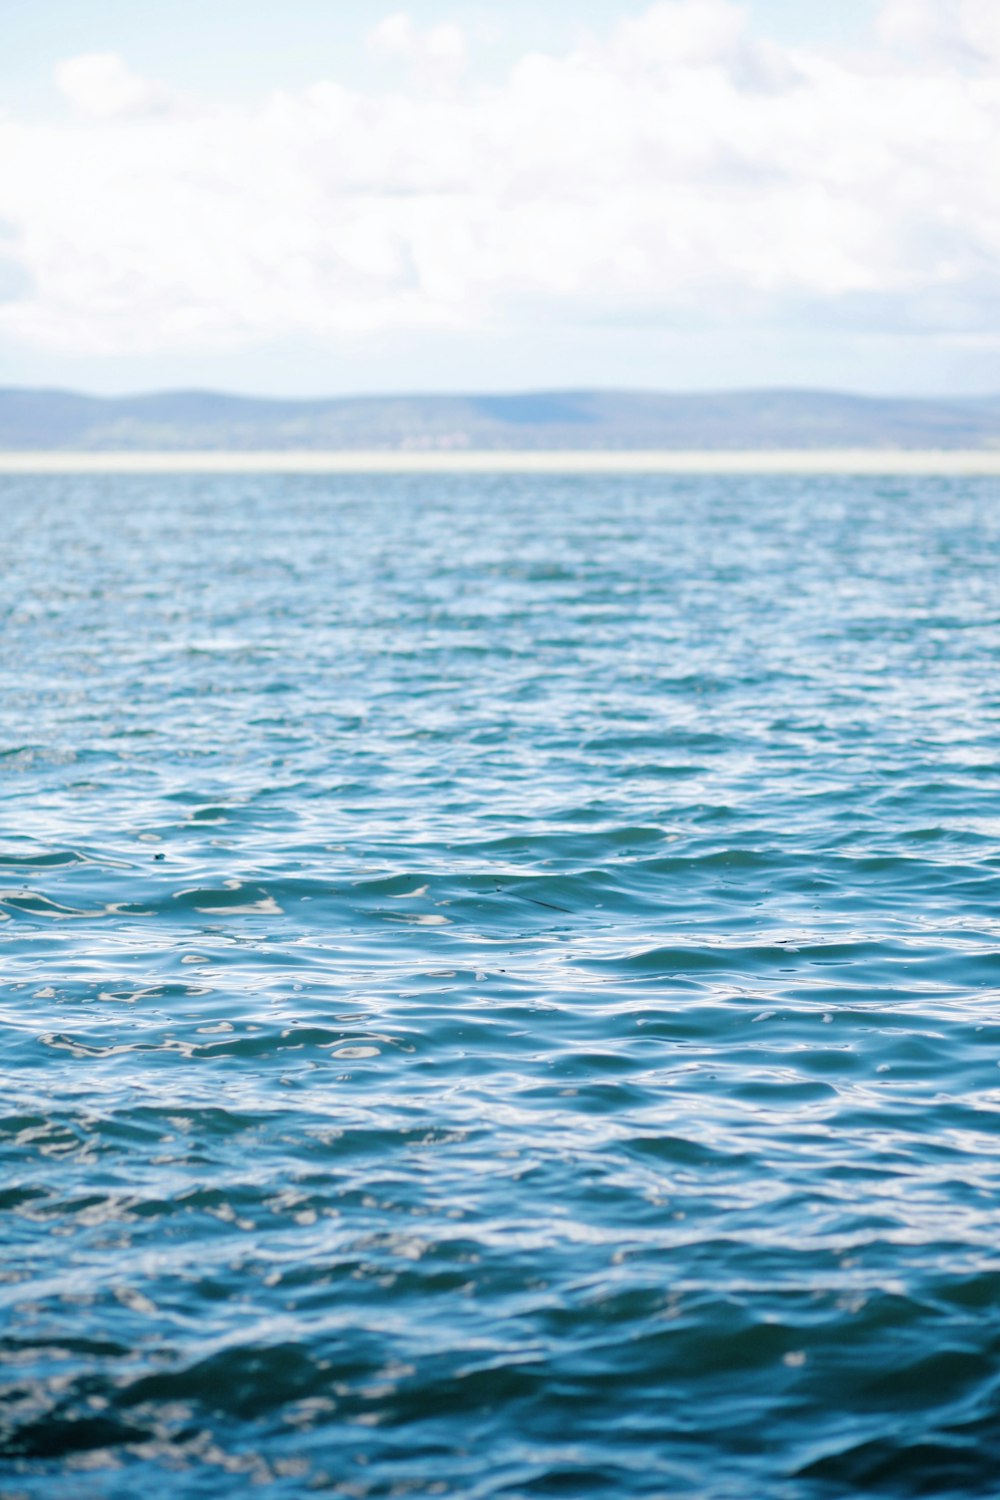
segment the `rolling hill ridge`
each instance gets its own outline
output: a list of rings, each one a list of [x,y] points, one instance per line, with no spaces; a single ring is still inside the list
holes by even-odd
[[[192,390],[117,397],[102,397],[49,389],[0,388],[0,450],[104,451],[267,450],[546,450],[919,448],[1000,448],[1000,396],[965,398],[896,398],[789,389],[683,394],[589,390],[496,395],[407,395],[296,399],[271,399]]]

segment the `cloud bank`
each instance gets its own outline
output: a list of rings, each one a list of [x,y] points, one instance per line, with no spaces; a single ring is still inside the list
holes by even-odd
[[[66,118],[41,122],[0,116],[0,257],[18,272],[0,285],[0,333],[35,346],[79,355],[226,349],[297,335],[340,340],[393,331],[652,323],[692,329],[742,317],[935,332],[1000,343],[1000,11],[995,0],[887,0],[864,54],[781,46],[752,32],[742,6],[722,0],[662,0],[626,14],[609,34],[583,36],[562,55],[526,54],[499,83],[477,77],[473,44],[451,23],[422,31],[404,11],[381,19],[368,38],[373,57],[384,59],[385,88],[363,91],[335,78],[240,109],[173,95],[111,53],[66,59],[55,74],[67,102]]]

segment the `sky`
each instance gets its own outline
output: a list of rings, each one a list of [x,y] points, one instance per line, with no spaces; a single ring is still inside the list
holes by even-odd
[[[4,0],[0,85],[0,383],[118,392],[193,385],[278,395],[613,386],[675,390],[777,385],[952,395],[1000,392],[1000,3],[996,0],[532,0],[411,0],[409,6],[345,0]]]

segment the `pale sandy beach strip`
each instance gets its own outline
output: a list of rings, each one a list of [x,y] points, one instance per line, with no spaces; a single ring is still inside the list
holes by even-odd
[[[450,474],[683,474],[920,475],[1000,475],[1000,450],[833,450],[657,451],[574,450],[570,451],[399,451],[125,451],[121,452],[17,451],[0,452],[0,474],[165,474],[169,473],[292,474]]]

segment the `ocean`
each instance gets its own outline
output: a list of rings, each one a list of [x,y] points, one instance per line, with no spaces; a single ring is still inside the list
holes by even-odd
[[[195,1497],[705,1497],[709,1500],[840,1500],[849,1496],[996,1496],[1000,1483],[1000,490],[991,478],[841,476],[67,475],[1,477],[0,843],[0,1495],[9,1500],[191,1500]]]

